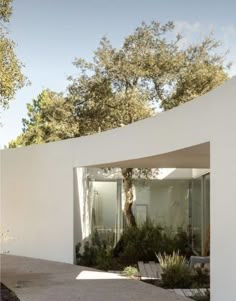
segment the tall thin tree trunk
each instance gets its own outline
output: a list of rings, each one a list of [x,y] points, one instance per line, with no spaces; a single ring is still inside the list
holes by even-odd
[[[136,227],[136,223],[135,218],[132,211],[133,199],[133,190],[132,173],[133,169],[131,168],[123,168],[122,171],[124,187],[125,195],[125,201],[124,212],[127,226],[130,227]]]

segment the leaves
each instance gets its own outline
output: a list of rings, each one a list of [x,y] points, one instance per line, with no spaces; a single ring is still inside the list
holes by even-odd
[[[6,28],[4,27],[4,23],[9,22],[10,17],[12,13],[12,0],[0,0],[0,107],[4,108],[4,109],[8,107],[10,100],[14,97],[17,90],[23,87],[26,83],[26,77],[22,73],[22,69],[23,65],[17,57],[15,53],[15,43],[10,39],[8,37]]]
[[[0,21],[7,22],[9,22],[10,17],[12,13],[12,0],[0,0]]]
[[[14,96],[17,90],[21,88],[25,85],[26,79],[24,75],[22,74],[21,70],[23,66],[22,64],[16,56],[14,50],[15,45],[13,41],[9,39],[2,33],[0,33],[0,71],[1,69],[0,76],[0,106],[4,108],[8,106],[9,102]]]
[[[23,121],[24,127],[24,132],[16,141],[11,143],[12,146],[46,142],[73,137],[88,135],[126,125],[154,115],[158,107],[167,110],[186,102],[209,91],[223,82],[228,78],[227,67],[224,63],[226,56],[217,54],[220,45],[211,35],[196,45],[190,45],[184,49],[180,47],[181,36],[173,33],[174,25],[172,21],[163,25],[154,21],[149,24],[144,22],[130,35],[125,38],[123,44],[120,48],[115,48],[106,37],[102,38],[98,47],[94,53],[93,61],[89,62],[81,58],[75,59],[74,64],[78,72],[77,76],[68,78],[69,84],[66,97],[44,91],[33,104],[28,106],[29,117]],[[14,87],[17,88],[24,84],[20,80],[20,74]],[[42,101],[42,97],[48,99]]]
[[[23,132],[16,140],[9,143],[9,147],[26,146],[24,145],[37,144],[61,140],[74,137],[79,135],[79,123],[74,115],[74,109],[71,103],[64,98],[63,94],[54,92],[49,90],[44,90],[38,96],[34,101],[33,99],[33,104],[27,104],[28,114],[28,118],[23,119]]]

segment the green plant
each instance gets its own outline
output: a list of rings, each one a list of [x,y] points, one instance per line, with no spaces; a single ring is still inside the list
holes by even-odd
[[[188,229],[186,230],[180,227],[177,230],[177,231],[173,238],[173,250],[180,252],[178,253],[185,256],[189,259],[192,254],[193,256],[192,245],[192,240],[193,238],[191,233],[191,229]]]
[[[114,249],[113,253],[115,257],[118,257],[121,262],[125,265],[133,265],[140,261],[153,261],[156,259],[155,252],[159,253],[163,253],[170,254],[174,251],[180,250],[180,255],[185,255],[186,248],[189,244],[189,237],[187,233],[184,229],[178,229],[177,233],[170,229],[165,228],[160,225],[157,225],[149,221],[138,227],[126,228],[120,240]]]
[[[101,239],[97,231],[95,230],[91,239],[91,240],[86,242],[84,246],[83,251],[81,251],[81,245],[79,242],[76,247],[76,263],[83,266],[94,267],[102,270],[119,269],[117,270],[123,269],[123,265],[121,265],[117,259],[113,258],[112,253],[114,240],[114,236],[111,232],[107,240],[101,240]]]
[[[132,266],[128,266],[122,271],[122,275],[124,276],[131,277],[138,277],[139,275],[138,269],[136,267]]]
[[[197,268],[191,269],[185,256],[180,255],[179,252],[174,251],[171,255],[163,254],[156,254],[158,260],[161,266],[163,271],[162,276],[162,281],[161,285],[166,288],[210,288],[210,275],[208,269]],[[206,300],[204,298],[208,297],[204,295],[202,300]]]
[[[166,288],[187,288],[191,287],[192,281],[192,273],[191,269],[190,269],[186,259],[184,256],[179,255],[179,252],[174,252],[170,255],[166,255],[168,254],[161,255],[160,253],[156,255],[161,266],[163,270],[162,277],[162,286]]]
[[[185,257],[180,255],[179,256],[179,252],[175,252],[175,250],[171,255],[167,255],[165,252],[163,256],[161,253],[157,254],[156,255],[157,258],[161,266],[164,271],[169,269],[173,267],[176,267],[177,269],[181,269],[187,265],[187,261]]]
[[[210,286],[210,274],[208,269],[200,268],[202,267],[198,267],[193,269],[192,278],[192,287],[201,288],[209,288]]]
[[[179,228],[177,232],[172,230],[171,228],[166,228],[148,221],[140,227],[130,227],[126,229],[122,235],[120,240],[114,248],[114,233],[110,233],[106,237],[106,239],[101,239],[101,237],[97,231],[95,231],[89,242],[85,243],[84,249],[82,252],[80,244],[77,245],[76,252],[77,264],[82,265],[95,267],[106,270],[113,269],[122,269],[126,266],[135,265],[139,261],[153,261],[156,259],[155,252],[160,253],[172,254],[175,251],[180,250],[180,255],[185,255],[186,247],[189,241],[188,232],[181,228]]]

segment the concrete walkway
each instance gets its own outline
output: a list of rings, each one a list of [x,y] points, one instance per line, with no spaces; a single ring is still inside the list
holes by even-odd
[[[49,261],[9,255],[1,255],[1,281],[7,286],[15,292],[21,301],[107,301],[129,301],[133,300],[156,301],[175,301],[190,300],[152,285],[146,284],[137,280],[116,279],[90,280],[77,280],[76,278],[81,272],[86,270],[91,271],[95,271],[93,269],[67,264]]]

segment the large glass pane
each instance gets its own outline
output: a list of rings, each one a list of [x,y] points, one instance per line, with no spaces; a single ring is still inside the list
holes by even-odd
[[[164,180],[155,180],[145,181],[145,185],[141,182],[135,182],[136,197],[134,205],[134,209],[136,217],[138,224],[142,223],[146,220],[146,216],[150,220],[165,227],[171,228],[174,230],[180,227],[187,229],[189,222],[189,180],[171,179],[171,180],[168,179]]]
[[[93,193],[94,199],[93,197],[92,214],[92,224],[93,232],[96,230],[101,240],[112,240],[114,235],[116,222],[117,192],[117,183],[113,182],[93,181]]]
[[[203,255],[208,255],[210,251],[210,174],[208,174],[204,176],[204,198],[203,205],[204,203],[203,222]]]
[[[202,221],[201,217],[202,215],[201,200],[201,196],[202,192],[201,189],[201,185],[202,181],[201,178],[197,178],[192,181],[192,225],[193,245],[193,249],[199,254],[201,254],[201,247],[202,249],[201,238],[202,229],[201,225]]]

